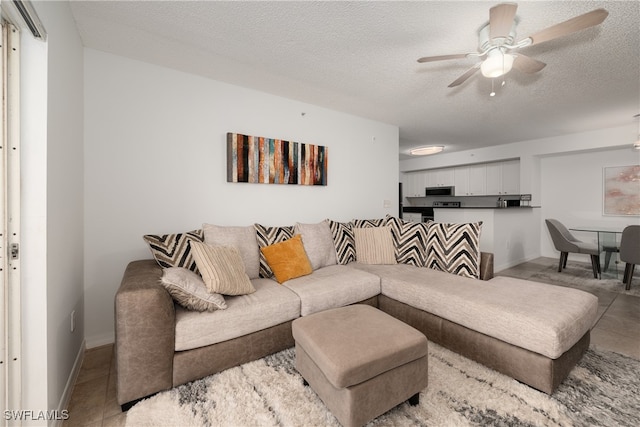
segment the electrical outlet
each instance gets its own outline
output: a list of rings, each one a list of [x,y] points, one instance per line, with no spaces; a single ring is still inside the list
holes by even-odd
[[[74,309],[71,313],[70,318],[70,331],[73,332],[74,332],[75,328],[75,311]]]
[[[391,206],[391,201],[389,200],[383,200],[383,207],[386,208],[390,208]]]

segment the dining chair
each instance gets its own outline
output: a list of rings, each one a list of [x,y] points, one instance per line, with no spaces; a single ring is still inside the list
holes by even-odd
[[[621,261],[625,262],[625,270],[623,278],[623,282],[626,290],[630,289],[635,267],[638,264],[640,264],[640,225],[631,225],[624,228],[621,239],[619,256]]]
[[[590,255],[594,278],[598,278],[601,271],[599,259],[599,250],[598,245],[581,241],[574,237],[562,223],[555,219],[546,219],[545,221],[556,250],[560,251],[560,256],[558,272],[562,272],[562,268],[566,268],[567,259],[569,253],[577,253]]]

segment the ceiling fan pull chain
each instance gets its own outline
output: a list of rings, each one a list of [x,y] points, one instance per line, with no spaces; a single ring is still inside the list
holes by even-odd
[[[495,79],[493,77],[491,80],[492,91],[491,89],[490,97],[494,97],[496,93],[495,92],[494,87],[494,83]]]

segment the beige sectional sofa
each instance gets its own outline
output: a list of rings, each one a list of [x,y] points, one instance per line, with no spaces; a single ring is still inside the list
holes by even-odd
[[[428,259],[427,254],[439,236],[430,234],[430,225],[411,224],[391,217],[374,222],[302,224],[294,229],[301,234],[311,262],[316,262],[312,273],[280,283],[272,278],[250,277],[255,292],[244,295],[225,296],[226,309],[201,312],[187,309],[176,303],[161,281],[167,263],[152,249],[156,259],[133,261],[127,267],[115,299],[117,390],[118,401],[125,410],[141,398],[293,346],[291,323],[294,319],[331,308],[360,303],[372,305],[417,328],[429,339],[547,393],[552,393],[588,348],[590,330],[596,318],[597,298],[585,292],[527,281],[493,276],[493,255],[477,251],[477,241],[464,244],[461,250],[466,253],[470,247],[478,270],[477,279],[418,265]],[[389,228],[397,259],[404,263],[362,263],[356,240],[345,242],[345,228],[355,230],[372,226]],[[260,247],[268,243],[256,238],[255,247],[237,244],[243,250],[252,252],[244,263],[254,263]],[[331,232],[334,245],[328,249],[326,243],[318,245],[311,231]],[[151,236],[163,244],[172,239],[165,236]],[[338,253],[330,256],[319,256],[319,252],[332,250]],[[474,233],[467,230],[461,233],[464,241]],[[173,249],[185,243],[176,240]],[[452,265],[460,260],[451,255]],[[246,271],[260,269],[255,264]]]

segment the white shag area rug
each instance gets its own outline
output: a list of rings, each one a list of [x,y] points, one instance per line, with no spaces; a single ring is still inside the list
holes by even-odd
[[[640,362],[615,353],[589,350],[553,396],[549,396],[439,346],[429,342],[429,385],[420,394],[420,404],[414,407],[405,402],[368,424],[374,426],[640,426]],[[264,358],[158,394],[137,404],[127,412],[126,426],[336,426],[340,425],[310,387],[304,386],[302,378],[295,369],[295,349],[289,349]]]

